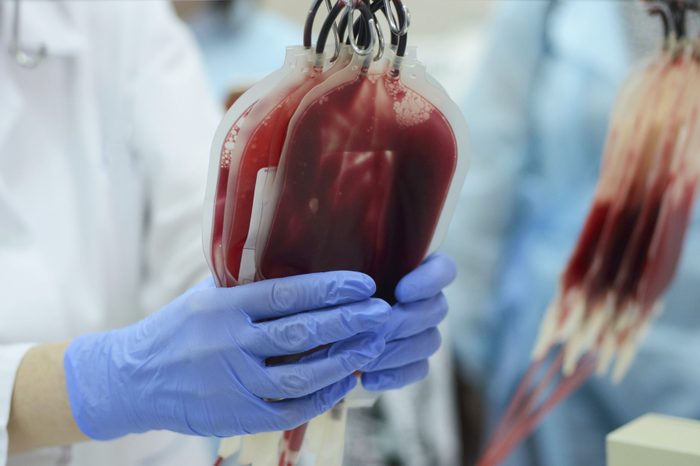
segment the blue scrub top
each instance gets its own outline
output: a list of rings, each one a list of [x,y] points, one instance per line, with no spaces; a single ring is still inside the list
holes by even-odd
[[[474,150],[473,163],[447,243],[447,250],[457,258],[462,272],[457,284],[450,290],[452,338],[462,373],[483,390],[489,432],[500,418],[530,362],[530,355],[543,313],[556,292],[560,275],[578,238],[591,203],[598,176],[609,116],[619,89],[631,69],[632,60],[622,18],[621,1],[534,1],[500,1],[490,32],[489,47],[472,96],[463,107],[471,129]],[[533,436],[510,457],[506,465],[567,466],[605,465],[605,434],[649,411],[700,419],[700,209],[696,208],[678,275],[665,301],[665,312],[654,325],[626,379],[616,387],[606,379],[595,378],[551,413]],[[661,36],[659,30],[652,27],[651,33]],[[649,19],[650,26],[659,20]]]

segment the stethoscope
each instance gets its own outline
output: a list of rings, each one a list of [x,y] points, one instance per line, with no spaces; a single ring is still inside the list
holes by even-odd
[[[21,43],[20,26],[20,0],[15,0],[12,34],[12,37],[9,51],[18,65],[24,68],[31,69],[35,68],[43,62],[47,56],[47,48],[45,44],[32,48],[25,46]]]

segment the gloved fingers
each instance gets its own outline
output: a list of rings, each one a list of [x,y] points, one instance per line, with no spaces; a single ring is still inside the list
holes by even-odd
[[[370,277],[362,273],[338,271],[333,272],[310,274],[278,279],[266,280],[225,290],[229,294],[232,307],[244,310],[254,322],[269,320],[308,311],[365,300],[372,296],[376,290],[376,285]]]
[[[447,314],[448,310],[448,304],[443,292],[435,296],[424,301],[420,301],[404,304],[397,304],[393,308],[388,321],[384,325],[384,331],[385,339],[389,341],[411,337],[431,328],[436,327],[443,321]]]
[[[402,388],[419,381],[425,378],[428,374],[429,368],[429,364],[428,360],[423,360],[398,368],[374,372],[364,373],[362,377],[362,383],[365,389],[372,391],[383,391]]]
[[[413,271],[404,277],[398,284],[395,290],[395,295],[398,301],[402,303],[406,303],[428,299],[438,294],[446,287],[453,282],[456,277],[457,271],[455,262],[447,255],[440,253],[436,253],[428,258],[418,267]]]
[[[314,393],[343,379],[365,366],[383,352],[385,345],[383,337],[370,333],[364,333],[338,343],[331,345],[325,358],[310,358],[299,362],[267,367],[263,369],[265,373],[264,377],[257,377],[253,380],[248,388],[254,395],[264,399],[280,399],[299,398]]]
[[[439,350],[441,343],[441,337],[437,328],[433,328],[413,337],[394,341],[388,342],[385,349],[380,356],[362,368],[362,372],[370,372],[379,371],[401,367],[428,358],[434,354]]]
[[[304,397],[271,403],[272,408],[277,415],[280,421],[277,430],[287,430],[295,428],[317,417],[331,409],[339,403],[354,389],[357,384],[357,379],[354,375],[350,375],[335,383],[312,394]]]
[[[280,319],[254,324],[250,332],[242,332],[243,346],[251,353],[262,358],[300,354],[322,346],[348,339],[363,332],[379,331],[380,327],[389,319],[391,308],[386,302],[378,299],[371,299],[363,301],[334,307],[318,311],[303,313]]]

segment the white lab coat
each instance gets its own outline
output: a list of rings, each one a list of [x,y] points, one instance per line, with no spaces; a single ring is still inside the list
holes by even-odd
[[[73,466],[206,465],[210,457],[208,441],[158,432],[106,443],[45,450],[7,459],[7,423],[15,371],[30,343],[61,341],[83,333],[125,326],[162,306],[207,273],[200,241],[200,218],[210,143],[220,115],[208,92],[191,37],[171,12],[167,3],[134,1],[94,2],[35,1],[22,3],[22,42],[27,45],[46,44],[50,56],[39,68],[30,71],[19,68],[8,53],[14,4],[0,1],[0,465],[69,465]]]

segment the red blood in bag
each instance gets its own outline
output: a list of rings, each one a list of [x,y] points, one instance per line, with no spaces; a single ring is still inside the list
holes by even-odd
[[[589,277],[587,297],[591,303],[598,303],[603,300],[618,274],[626,252],[628,244],[632,236],[642,209],[634,206],[625,206],[624,208],[610,214],[609,222],[614,226],[608,230],[608,237],[603,237],[601,242],[598,246],[600,261],[593,264],[593,271]]]
[[[645,262],[638,290],[638,298],[643,309],[650,309],[670,284],[675,274],[681,255],[685,237],[689,224],[697,191],[697,180],[688,183],[676,181],[670,183],[673,188],[676,183],[683,183],[678,187],[679,193],[678,199],[667,198],[662,206],[659,219],[660,227],[656,234],[650,255]]]
[[[222,250],[222,233],[224,222],[224,216],[227,200],[227,194],[231,165],[232,161],[231,156],[233,148],[237,142],[241,124],[249,115],[255,103],[246,109],[243,113],[233,125],[229,131],[220,150],[221,153],[218,178],[216,190],[212,230],[211,249],[212,261],[214,272],[221,286],[230,286],[226,281],[224,258]]]
[[[700,112],[699,71],[696,48],[690,55],[681,43],[675,51],[661,55],[629,80],[614,114],[606,152],[606,157],[595,200],[578,243],[563,275],[559,292],[544,317],[533,355],[534,360],[479,463],[480,466],[498,465],[554,406],[575,390],[597,369],[601,375],[608,373],[613,362],[612,381],[622,380],[633,361],[637,349],[654,317],[661,309],[661,298],[671,282],[678,265],[698,185],[700,138],[698,119]],[[562,374],[560,378],[550,377],[551,369]]]
[[[634,210],[641,212],[638,226],[634,236],[629,238],[629,251],[623,271],[615,286],[617,293],[616,300],[617,308],[622,309],[625,305],[634,300],[636,292],[643,274],[644,266],[648,256],[648,252],[658,223],[665,187],[661,186],[652,190],[652,194],[645,204],[643,210],[638,208]]]
[[[590,267],[595,255],[596,250],[608,217],[610,210],[610,203],[599,203],[594,205],[589,215],[580,239],[578,243],[563,277],[563,286],[565,290],[581,283]]]
[[[279,95],[267,97],[280,100],[267,115],[263,115],[262,119],[250,135],[240,162],[240,171],[229,175],[238,182],[229,184],[227,197],[234,200],[231,205],[222,215],[225,219],[222,233],[225,258],[227,283],[232,286],[238,283],[243,249],[248,236],[253,205],[257,174],[263,168],[274,167],[278,165],[290,120],[302,100],[309,91],[326,77],[320,70],[313,70],[304,80],[277,91],[288,94],[280,98]]]
[[[277,145],[281,147],[285,135],[276,132],[277,124],[281,112],[278,107],[257,127],[248,142],[245,150],[235,171],[227,175],[236,182],[227,184],[227,192],[225,197],[234,201],[221,213],[222,229],[222,246],[225,258],[225,273],[227,286],[233,286],[237,284],[241,261],[241,256],[248,234],[252,212],[255,189],[258,171],[268,166],[268,145]]]
[[[281,183],[277,207],[259,265],[259,278],[274,278],[300,274],[333,270],[353,270],[367,273],[377,281],[377,296],[392,302],[394,289],[400,278],[417,266],[426,255],[443,207],[457,163],[457,146],[452,128],[442,113],[426,100],[388,75],[371,77],[361,73],[356,79],[332,90],[308,106],[298,118],[289,134],[280,171]]]

